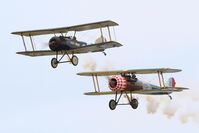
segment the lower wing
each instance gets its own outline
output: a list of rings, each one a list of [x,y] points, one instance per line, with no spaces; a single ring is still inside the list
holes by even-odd
[[[105,50],[105,49],[117,47],[123,46],[119,43],[114,41],[108,41],[110,42],[106,42],[95,44],[93,44],[85,46],[72,49],[71,50],[59,51],[58,54],[64,54],[62,53],[67,52],[69,54],[79,54],[93,52],[101,52]],[[17,52],[17,54],[20,54],[28,56],[45,56],[56,55],[56,52],[55,51],[47,50],[40,50],[38,51],[29,51]]]
[[[122,91],[128,94],[130,93],[135,94],[151,95],[165,95],[169,94],[173,92],[180,92],[184,90],[186,90],[189,88],[177,87],[173,88],[167,87],[166,88],[157,90],[144,90],[128,91]],[[116,92],[112,91],[106,91],[102,92],[89,92],[83,93],[86,95],[111,95],[116,94]],[[117,92],[117,93],[121,93],[122,92]]]

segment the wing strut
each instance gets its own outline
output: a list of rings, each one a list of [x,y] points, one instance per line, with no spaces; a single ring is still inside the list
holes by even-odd
[[[33,42],[31,34],[29,37],[30,37],[30,41],[32,46],[33,51],[35,51],[35,50]]]
[[[165,89],[166,88],[165,85],[163,74],[164,73],[160,71],[156,72],[158,73],[158,76],[160,87],[161,88]]]
[[[158,76],[160,87],[161,89],[162,87],[162,85],[160,75],[158,70]]]
[[[24,45],[25,51],[27,51],[27,48],[25,42],[24,37],[21,33],[22,40]]]
[[[165,84],[164,79],[162,71],[160,74],[162,78],[162,81],[164,89],[165,89]]]
[[[100,91],[99,84],[97,75],[95,76],[97,85],[98,91],[99,93]]]
[[[101,27],[100,29],[102,42],[104,43],[105,41],[103,36],[103,32]]]
[[[158,71],[158,77],[160,85],[161,90],[162,89],[166,89],[165,82],[164,81],[163,72],[162,71]],[[172,98],[170,94],[168,93],[167,94],[169,97],[171,101],[172,99]]]
[[[111,35],[109,26],[107,26],[108,31],[109,35],[109,39],[111,42],[112,38],[111,40]]]
[[[96,92],[100,92],[100,89],[97,75],[94,75],[93,73],[92,77],[94,88],[95,93]]]

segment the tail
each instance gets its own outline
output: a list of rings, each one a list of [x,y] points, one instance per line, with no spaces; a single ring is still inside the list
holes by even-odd
[[[170,79],[169,77],[167,84],[168,82],[168,87],[175,88],[176,83],[174,78],[172,76]]]

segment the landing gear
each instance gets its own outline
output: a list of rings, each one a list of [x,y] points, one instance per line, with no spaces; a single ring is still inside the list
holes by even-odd
[[[137,109],[138,105],[138,100],[136,99],[132,99],[130,102],[130,104],[133,109]]]
[[[111,99],[109,103],[109,107],[112,111],[113,110],[116,108],[117,104],[117,102],[115,100]]]
[[[56,68],[58,66],[58,62],[56,58],[52,58],[51,62],[51,66],[54,68]]]
[[[74,55],[73,54],[71,58],[68,53],[65,51],[61,57],[62,58],[58,59],[58,52],[56,52],[56,58],[52,58],[51,62],[51,66],[54,68],[58,68],[57,67],[59,63],[65,63],[70,62],[74,65],[72,66],[77,66],[78,64],[78,57]],[[61,61],[65,55],[67,55],[69,59],[68,61]]]
[[[109,107],[111,110],[115,110],[117,105],[130,105],[133,109],[137,109],[138,105],[138,100],[132,97],[132,93],[130,93],[130,98],[129,96],[125,91],[124,93],[128,100],[128,103],[119,103],[120,99],[123,94],[122,90],[120,93],[119,91],[120,94],[118,98],[117,99],[118,92],[116,92],[115,96],[115,100],[113,99],[112,98],[109,102]]]
[[[74,55],[73,55],[71,59],[71,63],[75,66],[79,65],[78,64],[78,57]]]

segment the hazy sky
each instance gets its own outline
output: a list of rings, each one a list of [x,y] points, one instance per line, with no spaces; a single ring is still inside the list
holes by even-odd
[[[141,0],[137,1],[133,0],[120,1],[112,0],[73,0],[69,1],[63,0],[45,0],[41,1],[37,0],[32,1],[18,0],[7,0],[2,2],[0,11],[1,21],[0,41],[1,47],[1,67],[0,71],[1,75],[0,90],[0,133],[52,133],[81,132],[92,133],[113,132],[117,133],[124,132],[159,132],[163,133],[174,132],[186,132],[197,133],[199,129],[199,112],[198,83],[199,65],[198,61],[199,53],[199,20],[198,16],[199,10],[199,2],[196,0],[167,0],[163,1],[155,0]],[[62,64],[56,69],[51,68],[50,63],[51,57],[42,57],[34,58],[17,55],[14,53],[23,49],[21,38],[10,34],[12,31],[59,27],[98,21],[111,20],[118,22],[120,26],[116,28],[117,41],[123,44],[122,48],[108,49],[106,58],[102,53],[96,54],[78,55],[80,61],[78,66],[74,67],[69,64]],[[86,77],[80,77],[76,75],[77,72],[86,71],[83,67],[89,60],[97,62],[97,70],[110,66],[116,69],[129,69],[166,67],[179,68],[184,70],[180,73],[165,76],[175,76],[177,85],[189,87],[193,93],[183,92],[183,94],[173,94],[173,102],[168,102],[166,95],[163,99],[159,97],[155,97],[151,100],[145,97],[137,95],[140,103],[138,110],[133,110],[128,106],[120,106],[113,111],[108,108],[108,101],[115,96],[108,96],[92,97],[84,96],[83,93],[92,89],[91,79]],[[157,106],[157,112],[153,114],[147,113],[148,105],[151,107]],[[172,111],[177,113],[169,119],[165,116],[165,111]],[[105,82],[101,87],[108,90]],[[150,104],[146,103],[150,100]],[[102,82],[105,81],[102,77]]]

